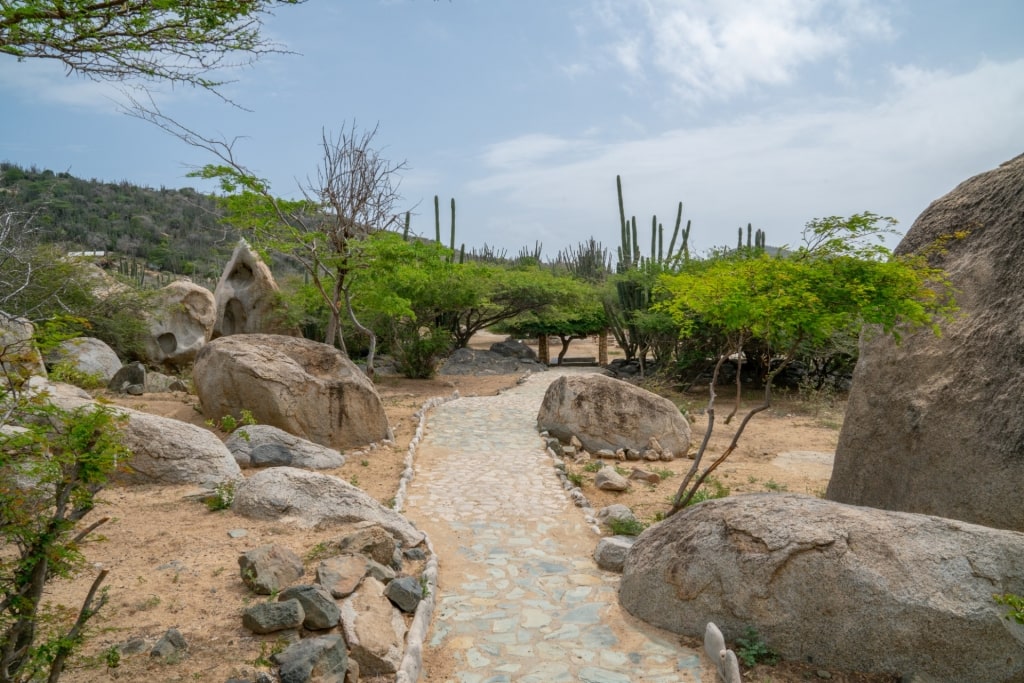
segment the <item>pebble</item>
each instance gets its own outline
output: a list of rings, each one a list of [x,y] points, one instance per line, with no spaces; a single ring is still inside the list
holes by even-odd
[[[597,538],[560,483],[543,439],[536,430],[536,417],[547,386],[562,374],[587,370],[554,370],[531,375],[525,382],[494,397],[461,397],[436,407],[430,412],[420,450],[434,449],[431,467],[418,468],[410,485],[405,513],[434,538],[455,538],[466,569],[465,576],[452,576],[442,560],[435,617],[427,647],[446,649],[455,661],[455,672],[444,683],[496,683],[503,681],[558,683],[700,682],[702,670],[698,654],[677,644],[673,635],[633,621],[619,608],[617,597],[619,576],[599,569],[591,557]],[[628,622],[631,627],[614,630],[607,625]]]

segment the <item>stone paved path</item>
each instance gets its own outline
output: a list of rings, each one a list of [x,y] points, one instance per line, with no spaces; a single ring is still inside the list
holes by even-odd
[[[434,409],[428,417],[426,434],[416,457],[416,475],[411,483],[405,513],[430,535],[441,564],[434,626],[426,644],[426,680],[450,683],[561,683],[700,682],[702,672],[698,654],[678,645],[674,636],[639,623],[619,608],[616,595],[619,575],[598,570],[591,557],[597,538],[561,487],[536,429],[536,417],[545,389],[563,370],[532,375],[525,383],[496,397],[461,398]]]

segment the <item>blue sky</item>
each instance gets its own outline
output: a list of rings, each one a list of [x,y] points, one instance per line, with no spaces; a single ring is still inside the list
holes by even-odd
[[[926,206],[961,181],[1024,152],[1024,1],[889,0],[348,0],[311,0],[302,6],[280,9],[265,24],[267,35],[297,53],[267,56],[253,67],[229,73],[225,94],[250,111],[229,106],[205,92],[178,88],[154,93],[163,111],[207,135],[235,138],[238,159],[270,181],[276,194],[292,197],[317,170],[321,132],[379,125],[377,141],[387,159],[407,162],[400,189],[415,233],[433,235],[433,195],[457,200],[457,242],[509,250],[543,242],[545,257],[593,236],[613,250],[619,240],[615,176],[622,174],[628,215],[636,215],[646,241],[652,213],[669,225],[680,200],[693,226],[691,241],[697,251],[734,242],[737,227],[751,223],[767,232],[769,245],[796,244],[808,219],[866,211],[896,217],[903,232]],[[212,157],[119,110],[117,88],[66,74],[58,64],[0,58],[0,160],[93,178],[159,187],[199,186],[185,174]]]

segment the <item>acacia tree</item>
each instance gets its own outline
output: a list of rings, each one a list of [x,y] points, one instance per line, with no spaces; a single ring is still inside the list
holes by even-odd
[[[261,33],[263,19],[275,6],[300,4],[306,0],[5,0],[0,3],[0,52],[22,59],[36,58],[60,61],[68,70],[94,79],[120,81],[135,79],[200,87],[215,92],[224,82],[211,76],[215,70],[250,65],[263,54],[283,51],[280,46],[266,39]]]
[[[775,257],[763,253],[736,257],[724,255],[696,268],[659,280],[668,298],[659,306],[674,317],[686,335],[698,322],[718,329],[732,342],[720,351],[710,385],[707,429],[692,465],[673,499],[670,515],[687,506],[707,477],[734,451],[750,419],[771,407],[772,380],[792,361],[801,345],[823,345],[836,335],[849,335],[868,328],[873,333],[894,335],[897,339],[905,331],[930,325],[937,333],[939,324],[954,315],[956,307],[950,282],[944,272],[930,266],[924,257],[894,257],[880,240],[892,232],[893,220],[867,212],[846,218],[832,217],[810,221],[804,230],[804,245],[793,252],[783,251]],[[731,353],[740,354],[746,341],[761,343],[779,361],[770,367],[764,382],[764,400],[745,415],[726,450],[697,476],[715,421],[715,386],[719,369]]]

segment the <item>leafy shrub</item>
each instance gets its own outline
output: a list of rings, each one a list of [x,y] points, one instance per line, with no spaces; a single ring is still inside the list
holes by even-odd
[[[1019,624],[1024,625],[1024,596],[1012,594],[993,595],[994,600],[999,604],[1006,605],[1009,609],[1006,615],[1006,619],[1014,621]]]
[[[773,666],[778,662],[779,658],[778,654],[771,650],[753,627],[748,627],[743,637],[736,639],[737,646],[735,650],[738,659],[748,668],[752,667],[760,663],[764,663]]]
[[[621,519],[613,518],[608,520],[608,526],[615,535],[636,536],[643,532],[648,526],[644,523],[635,519]]]
[[[691,499],[688,505],[693,505],[707,500],[716,499],[727,497],[730,493],[730,489],[714,477],[707,477],[704,482]]]
[[[216,485],[212,494],[204,500],[207,507],[211,512],[220,511],[230,509],[234,499],[236,491],[236,482],[229,480]]]

